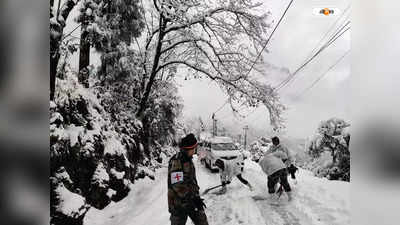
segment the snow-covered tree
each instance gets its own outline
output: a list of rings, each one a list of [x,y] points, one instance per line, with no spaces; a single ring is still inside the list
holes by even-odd
[[[102,65],[100,72],[105,76],[115,71],[111,67],[114,67],[124,55],[120,53],[120,45],[129,46],[134,38],[140,35],[144,25],[143,18],[143,10],[138,0],[123,0],[119,1],[105,0],[82,0],[79,8],[80,12],[76,20],[81,26],[80,50],[79,65],[79,76],[84,83],[87,84],[88,69],[90,56],[90,47],[93,46],[101,53]]]
[[[189,71],[184,76],[188,79],[194,78],[196,79],[207,78],[217,83],[228,94],[232,109],[236,110],[233,103],[240,102],[249,107],[255,107],[263,103],[269,111],[270,122],[276,128],[282,127],[282,121],[281,114],[284,108],[281,104],[277,95],[269,85],[259,81],[254,73],[248,73],[253,67],[253,71],[260,71],[260,61],[255,61],[257,56],[264,45],[269,34],[268,30],[269,26],[266,22],[267,14],[261,10],[261,3],[254,3],[250,0],[232,0],[228,1],[216,0],[211,1],[193,0],[154,0],[145,6],[146,10],[145,19],[146,29],[136,47],[141,51],[143,65],[142,86],[142,94],[137,115],[141,117],[148,108],[149,97],[154,90],[155,83],[164,77],[175,77],[178,71]]]
[[[156,91],[150,96],[149,103],[149,110],[142,119],[143,125],[145,126],[144,131],[145,149],[146,151],[151,149],[152,156],[157,157],[162,150],[161,147],[173,145],[177,138],[176,136],[177,132],[177,123],[183,109],[182,100],[178,94],[178,90],[174,83],[167,81],[157,83]]]
[[[250,148],[249,150],[251,155],[251,159],[254,161],[258,161],[267,151],[271,145],[272,144],[270,140],[264,137],[262,137],[254,141],[250,144]]]
[[[60,57],[60,46],[64,38],[63,36],[63,32],[66,25],[66,21],[70,14],[70,13],[80,0],[64,0],[61,5],[61,0],[59,0],[56,5],[54,1],[50,1],[50,100],[54,99],[55,86],[57,70]]]
[[[346,132],[346,128],[351,125],[342,119],[332,118],[326,121],[322,121],[318,127],[317,133],[310,142],[308,146],[308,153],[312,158],[311,167],[317,175],[326,176],[331,179],[339,179],[349,181],[350,179],[350,153],[349,148],[350,134]],[[328,157],[326,153],[329,153],[330,157]]]
[[[93,0],[81,0],[79,9],[80,13],[76,19],[76,20],[81,26],[80,42],[79,53],[79,65],[78,80],[87,88],[89,87],[88,78],[89,73],[88,68],[90,61],[90,49],[92,41],[90,37],[90,33],[88,27],[92,25],[94,21],[95,17],[95,12],[98,6]]]

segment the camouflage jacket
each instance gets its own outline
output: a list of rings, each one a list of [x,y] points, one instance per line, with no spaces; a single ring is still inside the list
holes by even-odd
[[[169,160],[168,169],[168,208],[171,213],[180,211],[185,210],[189,210],[194,207],[192,199],[197,196],[199,196],[199,188],[196,177],[195,168],[191,158],[187,156],[182,152],[178,152]]]

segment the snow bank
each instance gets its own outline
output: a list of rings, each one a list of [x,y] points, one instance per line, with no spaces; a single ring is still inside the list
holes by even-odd
[[[60,203],[57,207],[57,211],[58,211],[67,216],[69,216],[73,218],[76,218],[84,214],[88,209],[88,207],[85,202],[85,199],[81,196],[75,193],[70,192],[63,184],[61,184],[57,187],[56,192],[59,198]]]

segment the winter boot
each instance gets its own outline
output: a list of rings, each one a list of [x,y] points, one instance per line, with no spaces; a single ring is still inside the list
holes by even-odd
[[[288,196],[288,201],[292,201],[293,199],[292,192],[290,191],[288,192],[286,192]]]

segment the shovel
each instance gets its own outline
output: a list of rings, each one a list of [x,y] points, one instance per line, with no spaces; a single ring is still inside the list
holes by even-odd
[[[224,186],[221,184],[213,187],[207,188],[204,192],[203,191],[201,195],[205,195],[206,194],[210,191],[219,187]]]

